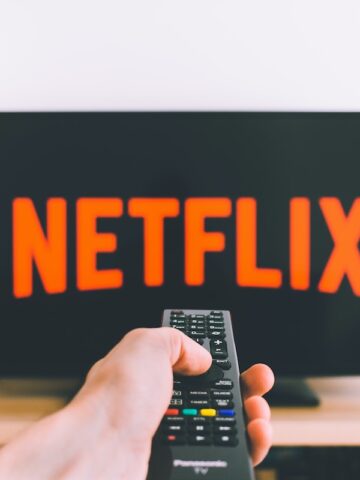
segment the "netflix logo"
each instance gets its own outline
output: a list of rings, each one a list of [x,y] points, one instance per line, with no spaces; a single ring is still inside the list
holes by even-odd
[[[283,285],[283,272],[274,265],[270,268],[265,268],[258,264],[257,253],[259,239],[257,233],[257,202],[255,198],[241,197],[234,201],[226,197],[187,198],[183,203],[175,198],[131,198],[126,202],[120,198],[79,198],[76,202],[76,286],[79,291],[121,288],[126,280],[126,274],[116,265],[108,269],[97,269],[97,255],[117,251],[117,237],[113,232],[97,232],[97,221],[102,218],[118,218],[120,223],[123,215],[143,220],[144,284],[149,287],[158,287],[164,284],[164,223],[183,215],[184,229],[184,283],[190,287],[204,285],[205,281],[205,260],[207,252],[220,252],[225,249],[226,235],[219,231],[205,231],[206,218],[235,218],[236,244],[236,284],[240,287],[266,288],[277,289]],[[324,197],[315,202],[305,197],[289,198],[289,274],[290,287],[295,290],[306,290],[310,288],[311,261],[311,209],[320,209],[333,243],[333,248],[317,286],[319,292],[336,293],[346,275],[354,295],[360,296],[360,257],[358,247],[360,236],[360,198],[355,199],[349,211],[345,212],[340,199],[333,197]],[[45,226],[41,223],[32,198],[17,197],[13,201],[12,207],[13,281],[13,295],[19,299],[33,295],[33,273],[36,268],[44,289],[49,294],[58,294],[67,291],[67,213],[68,203],[65,198],[49,198],[46,202],[46,217]]]

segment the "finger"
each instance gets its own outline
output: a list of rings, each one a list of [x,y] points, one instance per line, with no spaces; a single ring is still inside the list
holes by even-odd
[[[205,372],[210,368],[212,361],[212,357],[208,351],[193,340],[180,331],[169,327],[163,327],[158,329],[168,351],[171,364],[175,372],[187,375],[198,375]]]
[[[261,396],[268,392],[272,387],[274,383],[274,375],[271,369],[267,365],[263,364],[256,364],[251,367],[247,370],[241,374],[241,379],[243,387],[243,392],[244,398],[248,398],[252,396],[257,395]]]
[[[269,421],[271,417],[271,413],[270,408],[267,402],[263,397],[259,396],[253,396],[248,398],[244,401],[244,405],[247,418],[248,422],[257,419],[263,419]]]
[[[252,421],[248,424],[247,428],[252,447],[251,450],[251,455],[254,466],[258,465],[266,456],[270,448],[272,440],[272,430],[271,426],[269,422],[263,419],[257,419]]]

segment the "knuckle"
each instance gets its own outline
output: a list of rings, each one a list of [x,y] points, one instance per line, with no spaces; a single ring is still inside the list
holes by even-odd
[[[104,359],[102,358],[98,360],[90,367],[90,368],[86,375],[85,380],[85,381],[89,381],[90,380],[94,377],[98,375],[99,371],[101,371],[104,361]]]
[[[125,335],[123,340],[128,340],[136,342],[146,342],[155,336],[153,335],[152,329],[146,328],[137,328],[132,330]]]

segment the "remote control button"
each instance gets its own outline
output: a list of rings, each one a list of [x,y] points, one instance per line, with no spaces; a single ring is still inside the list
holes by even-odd
[[[166,424],[183,424],[185,423],[185,419],[184,417],[176,416],[170,416],[168,417],[164,417],[163,422]]]
[[[213,316],[218,316],[223,317],[223,312],[221,311],[214,310],[210,312],[210,315]]]
[[[195,337],[200,338],[205,338],[205,330],[201,331],[202,330],[191,330],[193,331],[189,331],[188,334],[191,338]]]
[[[205,333],[205,327],[200,325],[194,324],[196,325],[190,324],[189,326],[189,330],[191,331],[195,330],[195,331],[197,330]]]
[[[230,425],[234,426],[236,423],[236,421],[234,417],[215,417],[213,420],[214,426],[217,425]]]
[[[165,435],[163,438],[163,442],[166,443],[176,444],[178,445],[185,444],[185,436],[181,434],[168,434],[170,435]]]
[[[224,321],[220,319],[208,319],[208,321],[207,322],[209,326],[211,325],[215,326],[224,327]]]
[[[231,368],[231,364],[229,360],[225,359],[214,359],[213,362],[218,366],[224,370],[229,370]]]
[[[172,434],[176,434],[183,433],[185,432],[185,428],[184,425],[176,425],[166,424],[164,425],[163,426],[163,430],[165,433]],[[224,428],[223,426],[222,428]]]
[[[224,322],[224,321],[223,317],[217,316],[213,316],[211,315],[207,317],[207,321],[210,325],[211,322]]]
[[[239,443],[238,442],[237,438],[233,435],[215,435],[214,437],[214,441],[215,445],[224,446],[235,446]]]
[[[170,407],[176,406],[177,407],[182,407],[183,405],[183,400],[181,399],[171,399],[170,402]]]
[[[220,331],[216,330],[217,331],[211,331],[208,333],[208,337],[211,339],[217,339],[217,338],[221,339],[225,338],[225,333],[224,331]]]
[[[209,424],[210,419],[206,417],[196,416],[192,417],[189,417],[188,419],[188,423],[191,425],[196,424],[200,424],[204,425],[205,424]]]
[[[172,328],[174,328],[181,331],[185,333],[186,331],[186,327],[184,326],[172,325]]]
[[[204,320],[192,319],[194,320],[189,320],[188,323],[190,325],[196,326],[196,325],[200,327],[205,327],[205,322]]]
[[[193,337],[195,338],[191,338],[199,344],[202,345],[204,344],[204,340],[203,338]]]
[[[166,410],[165,415],[166,416],[178,416],[179,414],[179,409],[174,409],[170,408]]]
[[[188,438],[189,443],[192,445],[209,445],[212,443],[212,439],[210,435],[190,435]]]
[[[188,398],[192,399],[203,398],[208,398],[209,396],[209,392],[206,390],[191,390],[189,391],[188,392]]]
[[[183,386],[193,386],[191,387],[198,386],[196,387],[212,385],[214,381],[215,382],[222,379],[224,375],[224,373],[222,369],[216,365],[212,364],[212,365],[208,371],[201,375],[195,376],[190,376],[176,375],[175,379],[179,379],[183,382]]]
[[[228,355],[227,350],[227,345],[225,341],[223,340],[218,339],[216,340],[212,340],[210,343],[210,352],[214,359],[215,358],[227,358]]]
[[[234,407],[234,403],[230,400],[226,399],[213,399],[212,404],[213,407],[217,409],[231,409]]]
[[[211,331],[218,331],[223,332],[225,331],[225,327],[223,327],[219,325],[210,325],[209,323],[208,328],[208,330]]]
[[[180,314],[171,314],[170,317],[170,321],[185,320],[186,322],[187,318],[185,314],[182,314],[178,313]]]
[[[207,417],[212,417],[216,416],[216,410],[214,409],[208,408],[210,409],[201,409],[200,411],[200,415]]]
[[[214,433],[217,434],[235,434],[237,430],[235,429],[237,428],[231,425],[214,425]]]
[[[226,399],[230,400],[234,397],[233,396],[232,392],[228,391],[219,390],[215,390],[211,392],[211,394],[212,398],[217,399]]]
[[[180,390],[173,390],[172,398],[173,396],[173,398],[177,397],[181,397],[183,396],[183,392]]]
[[[187,402],[189,407],[195,407],[199,408],[204,407],[202,408],[207,408],[211,406],[209,401],[205,399],[196,399],[194,400],[188,400],[188,402]]]
[[[207,423],[203,423],[205,424],[195,424],[189,425],[189,430],[190,432],[203,433],[209,433],[210,431],[210,425]]]
[[[233,388],[233,384],[232,380],[228,379],[220,379],[212,384],[213,387],[217,389],[229,390]]]
[[[202,314],[191,314],[187,317],[191,320],[205,320],[206,316]]]
[[[171,326],[186,326],[186,321],[182,319],[173,319],[175,320],[171,320],[170,323]]]
[[[220,409],[218,412],[219,415],[222,416],[227,416],[231,417],[235,416],[235,411],[232,409]]]
[[[186,416],[194,416],[198,415],[198,410],[196,409],[183,409],[182,412],[183,415]]]
[[[219,339],[215,339],[217,340],[213,340],[210,342],[210,346],[215,348],[216,347],[220,347],[225,350],[227,350],[227,345],[225,340]]]
[[[219,348],[214,348],[212,352],[211,353],[213,358],[216,359],[225,359],[229,356],[228,355],[227,351],[225,351]]]

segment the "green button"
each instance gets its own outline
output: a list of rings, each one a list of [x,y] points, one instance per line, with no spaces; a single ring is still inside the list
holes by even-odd
[[[198,414],[198,410],[196,409],[183,409],[182,411],[183,415],[188,416],[196,416]]]

